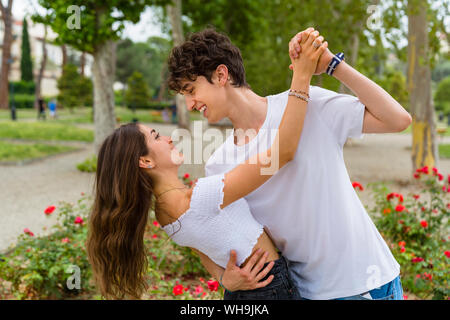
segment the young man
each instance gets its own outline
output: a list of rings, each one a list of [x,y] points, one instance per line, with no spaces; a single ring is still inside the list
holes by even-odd
[[[343,158],[343,147],[348,137],[360,137],[365,133],[401,132],[411,124],[411,118],[407,111],[380,87],[347,64],[339,53],[336,58],[329,50],[322,55],[315,74],[326,72],[346,85],[357,97],[337,93],[314,86],[310,88],[310,100],[302,134],[295,159],[262,186],[246,197],[254,218],[265,226],[276,246],[289,261],[290,271],[302,298],[309,299],[402,299],[402,289],[399,277],[400,268],[365,210],[352,186]],[[253,92],[246,82],[242,58],[240,52],[225,35],[209,29],[194,34],[183,44],[173,49],[169,61],[169,87],[185,95],[188,110],[199,109],[211,124],[226,117],[230,119],[234,128],[233,134],[216,150],[206,164],[206,176],[228,171],[247,158],[258,152],[258,145],[267,146],[267,140],[273,141],[287,102],[288,91],[262,98]],[[242,269],[235,265],[236,257],[232,250],[228,265],[225,271],[202,256],[202,260],[210,273],[221,281],[224,287],[230,291],[254,289],[265,285],[272,279],[263,279],[271,267],[258,252],[252,258],[252,262]],[[302,33],[298,33],[291,41],[289,47],[292,56],[302,52],[298,44]],[[247,130],[254,130],[254,136],[236,134]],[[303,32],[313,32],[311,27]]]

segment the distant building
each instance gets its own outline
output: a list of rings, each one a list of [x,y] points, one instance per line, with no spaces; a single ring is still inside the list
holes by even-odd
[[[52,44],[49,42],[56,38],[56,34],[48,26],[47,31],[47,42],[46,46],[47,52],[47,61],[41,88],[42,95],[48,97],[58,95],[57,80],[61,76],[62,55],[62,51],[61,47]],[[35,78],[38,74],[43,54],[42,47],[42,43],[44,35],[44,26],[41,24],[36,24],[28,18],[28,30],[30,43],[31,55],[33,63],[33,73]],[[11,50],[11,54],[14,60],[11,68],[9,77],[10,81],[19,81],[21,77],[20,65],[21,53],[22,29],[23,21],[13,19],[13,41]],[[84,70],[86,76],[91,77],[91,72],[92,56],[86,53],[86,62]],[[0,57],[2,52],[2,45],[4,29],[4,25],[0,21]],[[68,48],[68,53],[73,54],[75,53]],[[76,52],[76,56],[80,56],[80,52]]]

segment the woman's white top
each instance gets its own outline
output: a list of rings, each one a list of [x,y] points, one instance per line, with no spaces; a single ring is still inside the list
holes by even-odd
[[[189,209],[180,216],[177,221],[161,227],[177,245],[195,248],[206,255],[219,266],[226,268],[230,255],[230,250],[235,250],[237,254],[237,262],[239,266],[251,255],[252,250],[263,231],[263,226],[253,218],[246,200],[242,198],[232,203],[223,209],[219,209],[223,201],[224,173],[203,178],[199,178],[193,189]]]

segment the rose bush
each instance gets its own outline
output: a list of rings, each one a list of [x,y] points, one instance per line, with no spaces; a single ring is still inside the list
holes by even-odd
[[[19,236],[17,244],[9,254],[0,259],[0,280],[3,280],[0,285],[8,288],[9,293],[18,299],[53,299],[70,298],[92,289],[89,283],[91,273],[85,252],[84,243],[87,233],[86,226],[78,225],[74,223],[76,211],[79,218],[86,218],[87,214],[86,197],[82,197],[76,205],[68,203],[61,203],[58,207],[58,222],[53,228],[53,233],[45,236],[36,236],[26,227],[23,234]],[[67,281],[74,273],[72,266],[79,267],[81,288],[68,289]],[[54,214],[55,206],[49,206],[43,213],[48,216]]]
[[[7,254],[0,257],[0,299],[103,299],[92,282],[92,272],[86,256],[85,245],[90,205],[92,199],[83,193],[76,205],[62,202],[59,206],[48,206],[43,212],[46,216],[57,215],[57,224],[53,227],[52,234],[44,236],[37,236],[27,227],[19,237],[17,245]],[[203,280],[209,276],[203,267],[197,254],[188,248],[179,246],[171,241],[155,219],[154,212],[150,211],[144,241],[148,255],[148,278],[149,290],[144,294],[143,299],[222,299],[223,291],[215,280]],[[80,267],[80,289],[68,290],[67,281],[74,274],[69,270],[72,265]],[[186,186],[192,186],[196,180],[192,180],[189,174],[185,174],[182,178]]]
[[[443,174],[439,173],[437,168],[422,167],[413,174],[422,191],[405,196],[401,194],[389,191],[383,184],[377,183],[368,184],[374,192],[375,205],[370,211],[378,229],[389,245],[394,256],[401,266],[401,278],[404,289],[424,299],[449,299],[448,283],[449,259],[445,252],[449,251],[449,225],[450,201],[449,197],[450,187],[450,174],[445,180]]]

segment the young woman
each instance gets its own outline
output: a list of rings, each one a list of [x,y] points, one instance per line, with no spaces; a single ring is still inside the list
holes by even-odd
[[[267,287],[246,291],[226,291],[224,299],[299,299],[298,292],[293,286],[284,258],[279,256],[277,250],[263,228],[252,216],[246,201],[242,198],[260,186],[272,176],[260,173],[270,167],[274,158],[280,169],[295,157],[306,114],[310,82],[320,56],[327,47],[327,42],[322,43],[323,39],[316,31],[308,30],[302,39],[302,52],[298,58],[291,58],[293,73],[290,96],[278,131],[272,146],[266,151],[248,160],[227,173],[199,179],[192,189],[188,189],[178,177],[178,168],[180,164],[173,160],[173,155],[178,154],[169,137],[162,137],[153,130],[140,124],[127,124],[115,130],[102,144],[98,156],[95,199],[89,222],[89,232],[87,242],[87,251],[96,281],[102,294],[107,298],[139,298],[147,287],[146,279],[146,257],[143,238],[148,218],[148,212],[152,205],[152,195],[156,197],[155,210],[156,218],[162,227],[175,242],[201,252],[218,265],[225,268],[231,248],[237,251],[237,265],[245,266],[253,252],[259,249],[266,251],[274,266],[266,277]],[[218,78],[217,86],[223,85],[224,79]]]

